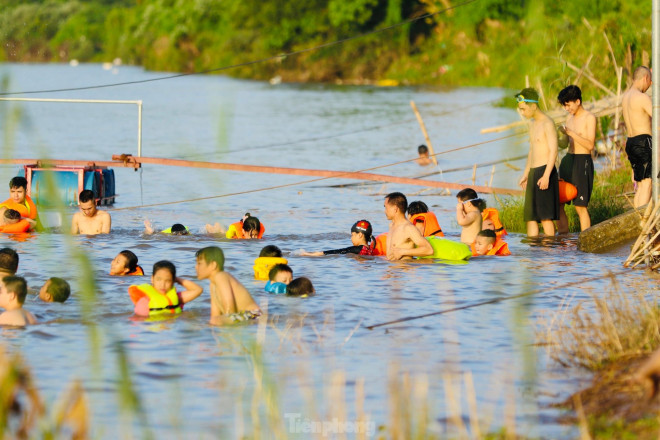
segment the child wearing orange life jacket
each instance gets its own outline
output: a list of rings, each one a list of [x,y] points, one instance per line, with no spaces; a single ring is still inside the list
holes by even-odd
[[[496,234],[498,238],[503,237],[508,234],[504,227],[503,223],[500,221],[499,212],[496,208],[484,208],[482,211],[482,229],[489,229],[493,230]]]
[[[493,255],[504,256],[511,255],[507,243],[497,237],[495,232],[489,229],[485,229],[479,232],[474,243],[472,243],[471,248],[473,256]]]
[[[177,277],[175,266],[169,261],[162,260],[154,264],[151,280],[151,284],[133,285],[129,287],[129,295],[135,306],[134,311],[135,315],[152,317],[157,316],[172,316],[181,313],[184,305],[189,302],[200,296],[202,292],[202,287],[191,281]],[[181,285],[185,290],[182,292],[177,292],[175,288],[175,283]]]
[[[30,231],[30,224],[27,219],[22,219],[20,213],[13,209],[0,208],[0,212],[2,212],[2,216],[0,216],[0,232],[7,233],[24,233]]]
[[[10,180],[9,184],[10,192],[10,198],[1,203],[0,208],[12,209],[18,211],[21,217],[25,218],[30,225],[30,229],[34,229],[37,224],[37,210],[36,206],[32,200],[27,194],[27,178],[20,176],[16,176]]]
[[[430,212],[427,205],[421,201],[413,201],[408,206],[407,211],[410,222],[413,223],[424,237],[433,236],[444,237],[444,233],[439,225],[437,218],[434,213]]]
[[[331,250],[312,252],[303,252],[302,256],[320,256],[336,254],[347,254],[370,255],[375,255],[375,241],[372,235],[373,234],[371,224],[366,220],[359,220],[351,228],[351,240],[353,246],[345,248]]]
[[[138,265],[138,258],[131,250],[123,250],[111,261],[110,276],[141,276],[145,274],[142,267]]]
[[[243,218],[243,219],[230,225],[226,232],[223,226],[218,223],[213,225],[207,224],[206,227],[206,232],[213,234],[224,233],[226,238],[231,239],[262,239],[265,232],[265,228],[258,218],[250,216],[250,213],[246,213]]]

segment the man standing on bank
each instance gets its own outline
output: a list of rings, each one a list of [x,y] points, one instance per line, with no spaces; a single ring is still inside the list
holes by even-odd
[[[518,183],[525,191],[524,219],[527,224],[527,236],[534,237],[539,235],[538,223],[541,222],[545,236],[554,236],[555,232],[554,221],[559,219],[559,198],[558,177],[555,165],[558,147],[557,134],[553,120],[541,111],[538,106],[539,98],[538,92],[532,88],[525,88],[515,96],[518,103],[518,110],[522,116],[531,121],[530,128],[530,149],[524,173]]]
[[[635,208],[645,205],[650,201],[652,192],[652,139],[651,135],[652,99],[645,93],[652,84],[650,70],[644,66],[640,66],[633,72],[633,86],[622,95],[622,102],[623,116],[628,137],[625,150],[633,171],[633,178],[637,185],[633,204]]]

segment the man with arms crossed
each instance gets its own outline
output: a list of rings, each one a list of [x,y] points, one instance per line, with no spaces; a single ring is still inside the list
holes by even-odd
[[[581,231],[583,231],[591,226],[591,221],[587,208],[593,188],[594,168],[592,157],[592,152],[594,148],[596,129],[596,117],[582,106],[581,89],[575,85],[570,85],[561,91],[558,96],[558,101],[569,114],[565,126],[561,128],[560,144],[568,143],[568,151],[562,160],[559,167],[559,177],[577,187],[577,195],[573,202],[580,221]],[[559,233],[569,233],[568,222],[564,209],[564,204],[560,204],[558,228]]]
[[[428,256],[433,254],[433,249],[430,244],[422,235],[418,229],[406,218],[407,202],[406,196],[399,192],[394,192],[386,196],[384,204],[386,217],[391,221],[389,232],[387,236],[386,253],[388,260],[394,260],[409,259],[414,256]]]
[[[72,225],[71,232],[73,235],[82,234],[88,235],[105,234],[109,233],[111,228],[111,217],[107,212],[97,210],[96,203],[93,191],[89,190],[83,190],[79,196],[79,202],[80,212],[74,214],[72,221]]]
[[[625,150],[633,170],[633,178],[637,185],[633,204],[635,208],[645,205],[650,201],[652,192],[652,142],[651,133],[652,99],[645,93],[651,85],[651,72],[646,66],[640,66],[633,72],[633,86],[623,94],[622,99],[623,116],[628,136]]]
[[[557,156],[557,135],[554,122],[538,108],[539,95],[533,88],[524,88],[516,97],[520,114],[531,121],[530,130],[530,149],[524,173],[518,183],[525,191],[524,219],[527,224],[527,235],[534,238],[539,235],[538,221],[542,223],[545,236],[554,236],[555,230],[553,220],[559,220],[559,203],[558,178],[555,163]]]

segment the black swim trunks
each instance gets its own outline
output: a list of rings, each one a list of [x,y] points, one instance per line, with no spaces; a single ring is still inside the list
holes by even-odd
[[[561,161],[559,169],[559,177],[564,180],[574,185],[577,189],[577,197],[573,200],[566,203],[568,204],[572,203],[576,206],[587,207],[593,190],[594,167],[592,158],[590,154],[575,154],[567,153]]]
[[[627,140],[625,150],[632,167],[634,175],[634,180],[637,182],[651,178],[652,169],[652,137],[646,133],[638,136],[630,137]]]
[[[540,190],[537,184],[538,180],[544,175],[546,165],[539,167],[530,169],[528,176],[525,195],[524,218],[525,222],[533,221],[552,220],[559,220],[559,193],[558,176],[555,166],[550,175],[548,188],[545,190]]]

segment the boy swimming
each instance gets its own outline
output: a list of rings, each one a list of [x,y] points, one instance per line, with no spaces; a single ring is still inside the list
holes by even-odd
[[[31,225],[27,219],[22,219],[20,213],[13,209],[0,208],[2,215],[0,218],[0,232],[7,233],[24,233],[30,231]]]
[[[170,261],[162,260],[154,264],[151,279],[151,284],[133,285],[129,287],[129,295],[135,306],[134,313],[139,316],[147,316],[151,317],[160,316],[173,316],[181,313],[183,305],[199,297],[203,291],[202,287],[192,281],[183,279],[176,276],[176,268]],[[180,285],[186,290],[182,292],[177,292],[175,288],[175,283]]]
[[[303,252],[301,256],[318,256],[338,254],[374,255],[374,252],[376,244],[373,235],[371,223],[366,220],[358,220],[351,228],[351,241],[353,246],[339,249],[311,252]]]
[[[45,302],[56,302],[63,303],[70,297],[70,285],[66,280],[56,277],[52,277],[41,287],[39,294],[40,299]]]
[[[264,288],[265,292],[276,294],[282,294],[286,293],[286,288],[288,284],[290,284],[293,279],[293,270],[286,264],[277,264],[269,271],[269,279]]]
[[[163,234],[178,235],[189,235],[189,228],[184,225],[179,223],[175,223],[169,228],[163,230],[159,232]],[[145,220],[144,223],[145,228],[143,232],[147,235],[151,235],[155,232],[153,226],[149,220]]]
[[[275,265],[284,264],[284,265],[288,264],[288,260],[282,257],[282,252],[279,247],[272,245],[266,245],[260,252],[259,257],[255,259],[253,268],[255,278],[261,280],[269,280],[269,273]]]
[[[312,283],[308,278],[304,277],[299,277],[290,282],[286,290],[286,295],[291,296],[303,298],[304,297],[312,296],[316,293]]]
[[[473,256],[495,255],[504,256],[511,255],[507,243],[500,239],[492,229],[484,229],[478,233],[475,241],[471,247]]]
[[[17,326],[24,326],[38,323],[35,317],[28,311],[22,308],[27,294],[27,283],[22,277],[12,276],[8,276],[3,278],[0,284],[0,308],[6,309],[0,316],[0,325]]]
[[[258,218],[252,216],[247,212],[241,220],[230,225],[225,234],[225,237],[229,239],[262,239],[265,232],[265,228]],[[219,223],[215,223],[213,226],[209,224],[206,225],[206,231],[209,233],[224,233],[224,228]]]
[[[261,310],[245,287],[231,275],[224,271],[224,253],[219,247],[211,246],[199,250],[195,253],[197,278],[201,280],[207,279],[210,281],[211,311],[210,324],[219,325],[254,319],[261,315]]]
[[[430,212],[427,205],[421,201],[415,201],[410,203],[407,209],[407,212],[410,222],[413,223],[424,237],[432,236],[445,237],[434,213]]]
[[[462,226],[461,237],[461,242],[470,245],[474,242],[478,234],[482,229],[482,221],[481,210],[485,207],[485,203],[482,199],[478,198],[477,194],[472,188],[467,188],[460,191],[457,195],[458,202],[456,208],[456,218],[459,225]]]
[[[131,250],[123,250],[112,260],[111,264],[110,275],[115,276],[140,276],[145,274],[142,267],[138,265],[138,258]]]

